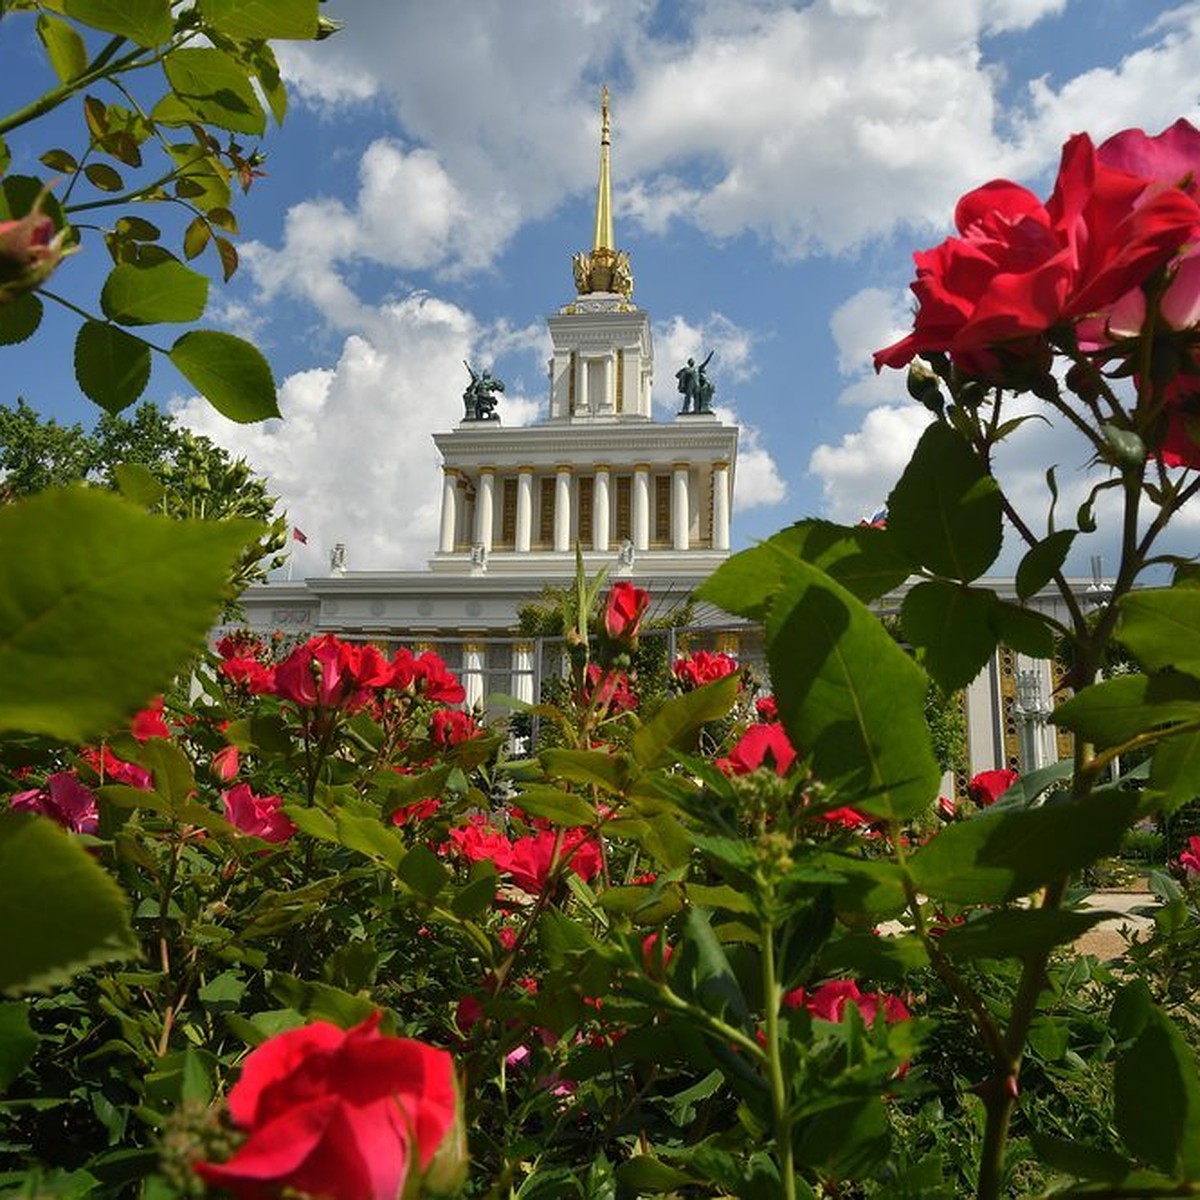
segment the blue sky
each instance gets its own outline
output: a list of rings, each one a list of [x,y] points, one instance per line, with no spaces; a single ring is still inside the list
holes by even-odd
[[[957,196],[999,175],[1048,191],[1063,140],[1081,129],[1099,139],[1130,125],[1156,132],[1181,115],[1200,123],[1200,4],[1123,0],[823,0],[803,5],[750,0],[441,0],[436,4],[333,0],[324,9],[346,25],[333,40],[281,48],[294,99],[285,124],[266,138],[268,174],[240,204],[242,269],[229,286],[215,285],[205,323],[252,336],[268,354],[280,384],[285,421],[235,428],[195,400],[165,362],[157,365],[147,394],[266,473],[310,543],[298,549],[297,572],[322,572],[332,543],[346,542],[351,569],[420,568],[435,545],[440,477],[430,434],[459,420],[465,359],[488,366],[508,384],[501,415],[509,425],[535,420],[545,405],[546,316],[572,299],[571,253],[589,247],[598,153],[598,88],[611,87],[616,241],[632,255],[636,301],[654,319],[657,411],[666,420],[675,407],[674,371],[688,355],[713,349],[718,411],[743,427],[734,516],[735,546],[744,546],[805,515],[854,520],[876,509],[896,479],[926,419],[895,372],[875,377],[869,354],[906,330],[912,251],[945,237]],[[52,317],[45,337],[4,350],[3,402],[20,395],[58,420],[94,420],[71,375],[68,348],[76,319]],[[1002,462],[1007,487],[1034,513],[1045,510],[1044,467],[1057,462],[1066,500],[1082,498],[1087,482],[1085,451],[1064,432],[1032,421]],[[0,102],[6,112],[45,84],[44,68],[23,15],[0,24]],[[107,265],[95,239],[63,269],[76,273],[81,295]],[[1105,531],[1077,543],[1076,571],[1109,545]],[[26,145],[13,138],[17,169],[47,146],[44,135]]]

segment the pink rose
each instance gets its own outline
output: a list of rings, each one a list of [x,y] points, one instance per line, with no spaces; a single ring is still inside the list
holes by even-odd
[[[247,783],[240,783],[222,794],[226,819],[242,833],[272,843],[285,843],[296,831],[296,825],[281,811],[282,798],[276,795],[256,796]]]
[[[289,1192],[348,1200],[394,1200],[401,1195],[420,1191],[420,1179],[440,1188],[451,1186],[466,1165],[454,1063],[447,1052],[410,1039],[387,1037],[378,1032],[379,1012],[348,1032],[322,1021],[273,1037],[251,1052],[227,1101],[233,1122],[248,1133],[247,1140],[226,1163],[196,1163],[195,1171],[208,1182],[249,1199]]]
[[[1178,860],[1179,865],[1183,867],[1188,877],[1200,875],[1200,836],[1189,837],[1188,848],[1181,853]]]
[[[22,218],[0,222],[0,306],[20,294],[37,288],[53,273],[65,252],[63,245],[66,229],[55,233],[53,218],[40,211],[41,196],[32,211]]]
[[[54,773],[48,777],[44,788],[27,790],[13,795],[10,799],[12,810],[34,812],[47,817],[75,833],[96,834],[99,828],[99,814],[95,796],[90,789],[80,782],[73,771]]]

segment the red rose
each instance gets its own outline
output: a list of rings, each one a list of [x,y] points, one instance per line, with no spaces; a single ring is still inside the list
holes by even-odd
[[[392,666],[375,646],[344,643],[330,633],[308,640],[274,669],[274,692],[301,707],[344,708],[349,712],[361,708],[370,698],[372,689],[389,684],[393,673]]]
[[[780,723],[764,723],[749,726],[727,757],[717,760],[717,766],[728,775],[743,775],[770,764],[780,776],[786,775],[797,755]]]
[[[433,712],[431,720],[431,740],[436,745],[445,747],[457,745],[476,736],[480,731],[478,724],[471,715],[460,710],[440,708]]]
[[[1167,262],[1200,231],[1200,206],[1179,188],[1152,187],[1153,181],[1106,165],[1086,135],[1075,135],[1065,144],[1053,195],[1044,207],[1029,190],[1004,180],[993,181],[961,198],[954,217],[960,235],[914,256],[918,271],[912,288],[919,304],[912,333],[874,355],[876,368],[905,366],[915,355],[938,350],[952,353],[966,369],[985,375],[998,364],[991,350],[1004,343],[1020,355],[1040,354],[1037,340],[1055,325],[1105,310]]]
[[[423,698],[434,702],[448,704],[459,704],[465,699],[465,688],[441,658],[431,651],[425,651],[414,661],[415,682]],[[393,680],[403,670],[393,661]]]
[[[1138,129],[1125,130],[1107,139],[1097,150],[1097,158],[1110,168],[1184,190],[1195,197],[1200,195],[1200,132],[1185,119],[1181,118],[1159,135],[1151,136]]]
[[[613,714],[636,709],[638,701],[636,695],[629,686],[629,678],[625,671],[617,669],[605,670],[595,663],[591,663],[587,666],[585,681],[585,701],[608,708]]]
[[[689,690],[706,685],[734,673],[738,670],[738,663],[731,655],[721,652],[710,652],[702,650],[676,660],[672,667],[672,674]]]
[[[1019,777],[1015,770],[1005,768],[983,771],[973,776],[968,786],[969,793],[973,799],[983,807],[990,806],[1014,784]]]
[[[626,581],[619,581],[613,585],[609,593],[604,619],[607,636],[614,641],[631,643],[637,636],[642,619],[649,606],[649,593]]]
[[[462,1169],[464,1156],[454,1066],[449,1053],[409,1039],[386,1037],[378,1032],[379,1012],[348,1032],[322,1021],[275,1036],[251,1052],[227,1101],[231,1118],[250,1135],[233,1157],[225,1163],[198,1163],[194,1169],[208,1182],[249,1198],[280,1195],[285,1189],[331,1200],[397,1200],[413,1175],[445,1188]]]
[[[131,731],[134,738],[141,743],[153,738],[170,738],[171,732],[164,719],[164,701],[162,696],[158,696],[144,709],[135,714],[131,723]]]

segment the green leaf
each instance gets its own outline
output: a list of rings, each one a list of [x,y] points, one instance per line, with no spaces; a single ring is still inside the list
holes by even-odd
[[[900,585],[911,572],[913,564],[903,557],[895,541],[885,530],[864,526],[847,527],[820,520],[805,520],[785,529],[764,543],[735,555],[720,566],[698,590],[698,595],[731,613],[764,620],[769,602],[785,583],[789,560],[802,560],[822,569],[860,600],[871,601]]]
[[[1021,600],[1026,600],[1040,591],[1061,569],[1076,535],[1077,530],[1061,530],[1050,534],[1027,551],[1018,566],[1015,579],[1016,593]]]
[[[654,1195],[668,1193],[698,1182],[691,1176],[648,1155],[638,1154],[615,1167],[615,1176],[621,1186],[636,1195]]]
[[[144,464],[135,462],[116,464],[112,469],[115,482],[118,490],[122,496],[141,507],[149,509],[160,503],[166,494],[166,488],[150,471]]]
[[[217,157],[208,154],[201,146],[191,142],[184,142],[168,145],[168,153],[178,169],[180,177],[175,186],[176,195],[189,197],[202,212],[211,208],[228,206],[231,196],[228,172]]]
[[[1134,674],[1123,675],[1089,686],[1060,704],[1050,716],[1051,722],[1071,730],[1100,748],[1116,745],[1146,731],[1180,722],[1200,720],[1200,682],[1195,677],[1167,670],[1154,675]]]
[[[75,158],[68,152],[62,149],[52,149],[39,156],[39,161],[53,171],[72,175],[78,168],[78,164]]]
[[[1131,1045],[1118,1056],[1114,1072],[1115,1122],[1125,1143],[1135,1155],[1175,1178],[1200,1179],[1200,1082],[1194,1057],[1185,1039],[1167,1016],[1150,1001],[1146,985],[1140,981],[1127,986],[1114,1003],[1114,1024],[1118,1024],[1118,1008],[1136,1008],[1135,1016],[1141,1026]]]
[[[60,82],[65,83],[83,73],[87,65],[87,52],[82,38],[70,24],[42,12],[37,18],[36,29],[38,36],[46,50],[51,65]]]
[[[30,499],[0,507],[0,560],[11,565],[0,577],[0,729],[41,733],[78,743],[99,735],[125,719],[165,685],[187,656],[201,647],[216,618],[231,566],[240,552],[263,528],[251,521],[191,522],[152,516],[112,494],[93,488],[50,489]]]
[[[997,639],[992,627],[991,617],[998,599],[990,589],[977,589],[942,581],[925,581],[914,586],[904,599],[901,615],[903,633],[908,640],[923,649],[922,664],[944,693],[950,694],[969,685],[989,661],[997,646]]]
[[[995,561],[1002,544],[1002,500],[997,481],[988,474],[964,437],[946,424],[935,422],[926,429],[907,467],[888,500],[888,529],[909,557],[939,574],[966,582],[977,578]]]
[[[646,770],[671,763],[673,750],[687,750],[693,747],[702,724],[725,717],[731,708],[741,683],[740,677],[735,673],[703,687],[666,701],[648,722],[635,733],[631,743],[631,751],[638,765]]]
[[[136,216],[122,216],[116,223],[116,230],[122,235],[136,241],[156,241],[161,235],[160,229],[151,222]]]
[[[397,868],[396,875],[398,879],[426,899],[432,900],[451,879],[451,875],[434,852],[422,844],[416,844],[410,848]]]
[[[46,990],[64,982],[85,967],[94,963],[134,957],[138,946],[130,927],[127,901],[118,886],[77,841],[46,818],[5,812],[0,813],[0,990]]]
[[[232,335],[218,331],[198,330],[183,334],[170,350],[170,359],[176,367],[221,414],[236,422],[249,423],[280,416],[275,385],[268,362],[252,344]]]
[[[1200,795],[1200,731],[1165,738],[1155,747],[1150,766],[1149,785],[1151,790],[1159,795],[1161,804],[1170,811]]]
[[[144,391],[151,373],[151,354],[148,344],[114,325],[91,320],[81,326],[75,342],[75,372],[80,388],[89,398],[114,415],[136,401]]]
[[[109,192],[120,192],[124,186],[124,182],[120,174],[112,167],[104,163],[90,163],[84,169],[84,175],[93,186],[102,191]]]
[[[1111,1150],[1087,1145],[1031,1131],[1030,1139],[1034,1149],[1040,1159],[1055,1170],[1063,1174],[1078,1178],[1116,1183],[1125,1178],[1133,1169],[1133,1164]]]
[[[991,615],[994,631],[999,642],[1032,658],[1051,659],[1055,652],[1054,635],[1049,625],[1036,611],[1018,606],[1000,599],[994,607]]]
[[[517,802],[520,808],[533,816],[547,819],[554,824],[569,827],[591,826],[596,823],[596,813],[593,807],[580,795],[549,787],[529,787],[521,792]]]
[[[211,229],[203,216],[198,216],[189,223],[184,236],[184,249],[185,257],[189,260],[193,259],[201,253],[207,244],[211,236]]]
[[[40,1039],[29,1025],[27,1004],[18,1001],[0,1003],[0,1091],[5,1090],[18,1076],[32,1057]]]
[[[941,949],[952,957],[979,958],[1028,957],[1057,946],[1073,942],[1096,923],[1120,914],[1098,910],[1076,911],[1057,909],[1015,909],[990,912],[945,931],[938,942]]]
[[[1117,635],[1144,667],[1154,670],[1172,668],[1200,678],[1200,589],[1182,586],[1162,589],[1138,589],[1124,596],[1119,602],[1121,617]]]
[[[4,305],[0,306],[0,345],[11,345],[23,342],[33,335],[41,324],[44,308],[42,300],[34,292],[25,292],[18,295]]]
[[[937,794],[941,773],[933,755],[924,709],[928,678],[862,603],[816,568],[798,561],[790,565],[788,585],[773,604],[766,628],[767,651],[781,716],[792,742],[800,752],[809,754],[815,774],[865,813],[902,819],[924,810]]]
[[[317,33],[318,0],[200,0],[198,7],[203,20],[221,34],[236,39],[313,39]]]
[[[554,779],[598,787],[608,794],[621,794],[628,782],[628,764],[625,759],[606,750],[585,751],[556,748],[541,752],[539,756],[548,775]]]
[[[105,282],[101,295],[101,308],[109,319],[125,325],[141,325],[165,322],[189,322],[202,315],[207,301],[209,280],[173,258],[145,265],[138,263],[120,263],[113,268]]]
[[[103,31],[129,38],[140,45],[150,47],[161,45],[170,39],[174,28],[170,0],[65,0],[65,12],[69,17]]]
[[[246,71],[231,57],[214,48],[188,47],[175,51],[163,61],[164,70],[176,95],[203,122],[229,131],[253,135],[265,133],[266,118]]]
[[[707,1011],[719,1016],[728,1012],[737,1023],[747,1018],[748,1008],[739,983],[721,945],[713,931],[709,915],[701,909],[691,908],[684,919],[682,942],[672,960],[674,986],[685,998],[694,1000]]]
[[[917,890],[933,898],[965,903],[997,903],[1022,897],[1049,880],[1081,868],[1100,856],[1113,853],[1138,809],[1137,796],[1115,791],[1093,795],[1084,802],[1061,803],[1033,809],[988,812],[945,828],[908,860],[908,868]]]

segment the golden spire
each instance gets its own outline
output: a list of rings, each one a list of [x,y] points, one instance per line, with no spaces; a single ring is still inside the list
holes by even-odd
[[[617,250],[614,245],[611,193],[610,158],[611,134],[608,87],[604,86],[601,92],[601,155],[596,207],[593,246],[591,253],[581,251],[573,256],[573,267],[577,294],[582,295],[598,292],[614,294],[623,298],[626,303],[632,298],[633,280],[627,252]]]
[[[604,250],[615,250],[614,241],[611,202],[610,156],[611,136],[608,87],[604,85],[601,92],[601,111],[602,115],[600,172],[597,192],[593,252]]]

